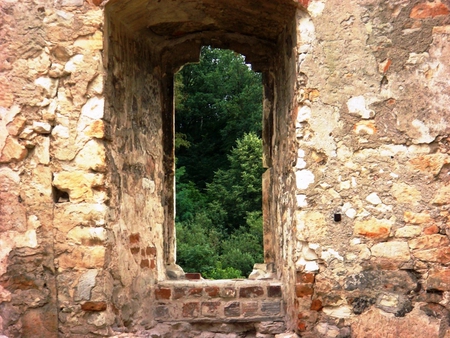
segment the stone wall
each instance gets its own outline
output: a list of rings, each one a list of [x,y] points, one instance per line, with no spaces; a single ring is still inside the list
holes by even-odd
[[[449,122],[450,8],[449,0],[358,0],[200,1],[32,0],[3,0],[0,9],[0,334],[9,337],[88,337],[92,336],[217,337],[388,337],[449,337],[450,257],[448,226],[450,190]],[[184,277],[176,264],[174,227],[173,74],[185,63],[197,60],[200,46],[207,44],[243,53],[256,70],[263,72],[264,96],[264,222],[265,262],[277,278],[269,281],[186,281],[169,279]]]

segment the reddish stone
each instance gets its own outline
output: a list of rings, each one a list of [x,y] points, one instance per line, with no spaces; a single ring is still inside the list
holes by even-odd
[[[244,298],[252,298],[256,297],[261,296],[264,294],[264,291],[262,287],[258,286],[253,286],[255,287],[244,287],[240,289],[239,293],[239,297]]]
[[[155,297],[157,300],[164,299],[170,299],[171,293],[171,289],[169,288],[157,288],[159,289],[155,289]]]
[[[282,296],[282,292],[281,287],[280,285],[270,285],[269,287],[268,285],[267,291],[268,297],[280,297]]]
[[[199,287],[195,288],[190,288],[188,292],[188,295],[196,297],[200,297],[202,294],[203,288]]]
[[[426,235],[430,235],[439,233],[440,230],[438,226],[437,225],[434,225],[430,226],[424,229],[423,232]]]
[[[182,315],[184,317],[197,317],[199,313],[200,309],[200,303],[196,302],[191,302],[183,304]]]
[[[428,277],[427,282],[427,289],[430,290],[450,291],[450,269],[446,269],[444,270],[436,270],[431,272]]]
[[[310,309],[314,311],[319,311],[323,308],[322,303],[322,301],[318,299],[314,299],[311,304],[311,305]]]
[[[133,254],[138,254],[140,252],[140,248],[138,247],[132,247],[131,249],[130,247],[130,252]]]
[[[21,318],[22,329],[22,333],[21,337],[46,338],[58,338],[58,325],[57,310],[50,307],[41,307],[43,308],[31,309],[27,310]]]
[[[205,291],[208,295],[210,297],[218,297],[219,293],[219,287],[207,287],[206,286]]]
[[[150,263],[148,259],[142,259],[140,263],[140,267],[143,268],[148,268],[150,267]]]
[[[151,255],[156,256],[156,247],[147,247],[146,249],[146,253],[147,255]]]
[[[86,302],[81,305],[81,309],[84,311],[90,311],[95,312],[104,311],[107,309],[107,305],[106,302],[98,302],[88,301],[90,302]]]
[[[150,267],[151,269],[155,269],[156,267],[156,262],[153,258],[150,262]]]
[[[132,234],[129,236],[129,240],[130,244],[135,244],[140,242],[140,234],[138,233],[134,234]]]
[[[315,274],[313,273],[309,273],[297,272],[297,283],[314,283],[315,279]]]
[[[300,331],[306,331],[306,323],[302,321],[298,321],[297,324],[297,329]]]
[[[312,296],[314,291],[311,284],[304,284],[298,283],[300,284],[296,284],[296,288],[295,289],[297,298],[298,297],[305,297]]]
[[[410,18],[418,19],[433,18],[437,16],[442,16],[450,14],[449,8],[445,4],[438,2],[425,2],[417,5],[413,8],[410,14]]]
[[[143,249],[141,249],[140,252],[141,252],[141,256],[146,256],[145,250]]]

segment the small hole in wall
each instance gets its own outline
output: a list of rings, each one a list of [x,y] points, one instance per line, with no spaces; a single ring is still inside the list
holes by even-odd
[[[60,203],[69,202],[69,195],[67,192],[63,191],[60,190],[55,187],[53,187],[52,190],[52,194],[54,203]]]
[[[340,222],[342,218],[341,214],[339,213],[335,213],[334,216],[334,221],[336,222]]]

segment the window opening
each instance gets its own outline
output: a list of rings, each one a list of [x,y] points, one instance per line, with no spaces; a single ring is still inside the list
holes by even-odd
[[[200,272],[204,278],[221,279],[246,277],[251,273],[254,263],[263,263],[262,190],[262,175],[264,171],[262,161],[262,77],[260,73],[253,72],[243,56],[232,51],[205,46],[201,49],[200,63],[187,65],[175,75],[175,140],[176,162],[176,205],[177,263],[187,272]]]

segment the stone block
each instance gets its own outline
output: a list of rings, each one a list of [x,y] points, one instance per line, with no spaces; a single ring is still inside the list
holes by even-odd
[[[385,242],[376,244],[371,248],[371,252],[373,256],[391,259],[399,261],[407,261],[411,258],[408,244],[407,242],[394,241],[390,242]]]
[[[445,3],[435,2],[423,2],[425,3],[420,3],[413,7],[410,13],[410,17],[414,19],[422,19],[433,18],[439,16],[447,16],[450,12],[449,7]]]
[[[363,293],[370,294],[377,291],[390,291],[403,294],[407,294],[411,291],[415,290],[418,286],[417,279],[414,275],[406,271],[394,271],[372,270],[368,270],[354,275],[350,275],[345,279],[344,286],[345,290],[349,291],[358,290]]]
[[[86,271],[79,279],[74,298],[75,301],[88,300],[92,299],[91,298],[91,292],[96,283],[96,278],[98,274],[98,270],[94,269],[89,269],[91,270]]]
[[[203,288],[201,287],[196,287],[194,288],[189,288],[187,292],[187,295],[190,297],[201,297],[203,292]]]
[[[437,269],[439,270],[435,270],[431,271],[428,277],[426,285],[427,290],[431,290],[450,291],[450,269]]]
[[[296,275],[296,279],[297,283],[314,283],[315,279],[315,274],[313,273],[297,272]]]
[[[106,163],[106,153],[104,145],[98,140],[93,139],[87,142],[84,146],[78,153],[75,158],[75,163],[78,168],[86,170],[92,170],[98,172],[104,172],[107,166]]]
[[[435,248],[441,248],[450,244],[450,241],[447,236],[442,235],[438,234],[432,234],[434,235],[422,236],[418,238],[412,239],[408,241],[409,247],[413,250],[423,250]]]
[[[20,321],[22,326],[22,337],[45,338],[55,338],[59,337],[58,330],[58,322],[57,313],[56,309],[49,305],[34,309],[30,309],[25,312]]]
[[[402,183],[394,183],[390,191],[391,195],[396,198],[396,199],[398,203],[407,204],[417,204],[422,198],[420,191],[415,187],[409,186],[408,184]]]
[[[414,257],[423,261],[440,263],[446,265],[450,263],[450,247],[446,247],[439,249],[419,250],[413,251],[413,253]]]
[[[445,185],[447,186],[440,187],[434,197],[432,201],[433,204],[438,205],[443,205],[450,204],[450,185]]]
[[[205,287],[205,293],[210,297],[215,298],[219,296],[220,288],[215,286],[211,286],[209,287]]]
[[[254,301],[250,302],[242,302],[242,314],[246,317],[250,317],[255,316],[258,312],[259,307],[259,303],[257,301]]]
[[[9,230],[13,230],[19,232],[25,232],[27,224],[26,214],[26,210],[25,206],[21,203],[19,195],[14,193],[4,192],[0,192],[0,232],[5,232]]]
[[[106,302],[99,301],[93,302],[94,301],[89,301],[82,304],[81,303],[81,308],[83,311],[96,312],[104,311],[107,309],[107,305]]]
[[[354,234],[357,236],[363,236],[371,239],[380,240],[388,238],[390,233],[391,228],[393,224],[390,220],[380,220],[372,217],[371,219],[367,220],[356,221],[354,228]]]
[[[7,136],[4,146],[0,151],[0,163],[5,163],[22,161],[28,155],[28,150],[14,138],[10,136]]]
[[[273,335],[282,333],[286,331],[286,326],[284,322],[282,321],[264,321],[255,324],[256,329],[258,333],[267,334],[271,334]]]
[[[185,297],[187,293],[187,288],[183,287],[175,287],[173,291],[173,295],[172,296],[174,300],[180,299]]]
[[[428,223],[432,221],[432,219],[429,213],[427,212],[420,213],[416,213],[411,211],[405,211],[404,214],[404,220],[406,223],[417,224],[421,224]]]
[[[74,248],[73,248],[71,252],[61,254],[58,258],[59,267],[61,270],[68,269],[90,269],[103,268],[105,260],[105,247],[101,246],[88,247],[84,246],[79,246]]]
[[[273,298],[280,297],[282,296],[282,292],[281,285],[269,285],[267,288],[267,293],[268,297]]]
[[[397,317],[403,317],[407,313],[411,312],[413,308],[411,302],[405,295],[401,295],[392,293],[382,293],[378,295],[376,302],[376,306],[384,311],[389,313],[393,313]]]
[[[61,172],[54,175],[53,185],[60,190],[68,193],[71,202],[79,202],[92,199],[94,195],[93,188],[105,185],[104,184],[104,179],[103,175],[79,171],[72,171],[70,172]]]

